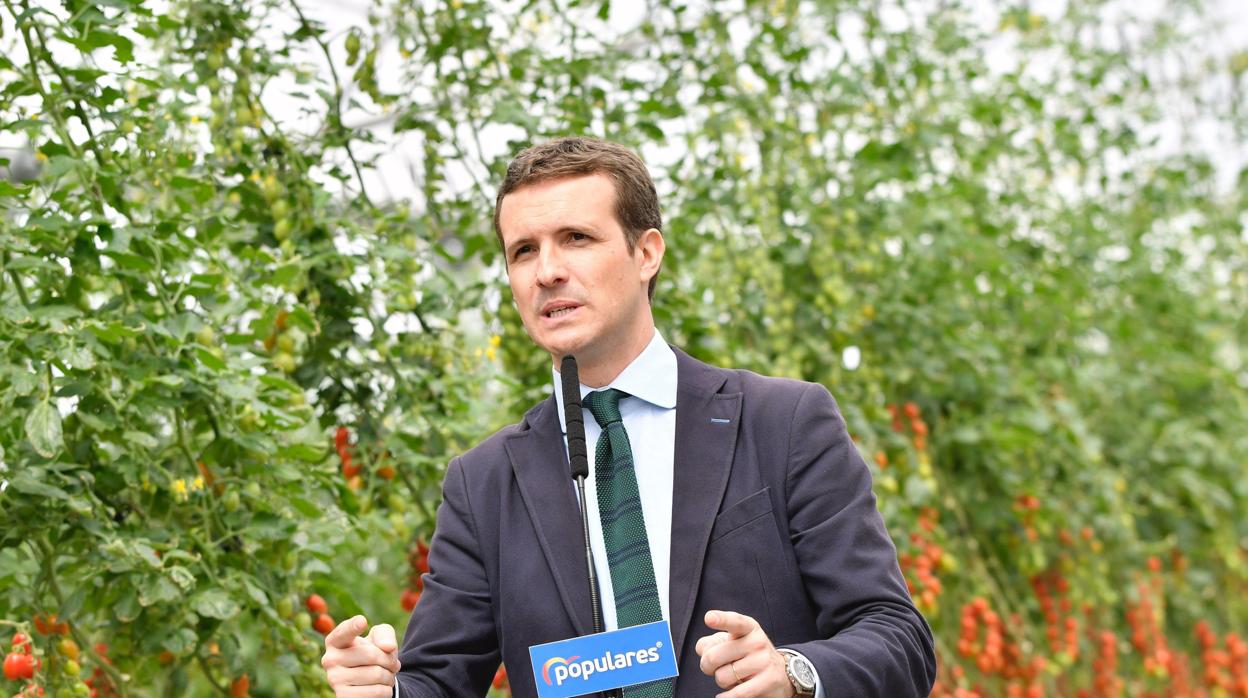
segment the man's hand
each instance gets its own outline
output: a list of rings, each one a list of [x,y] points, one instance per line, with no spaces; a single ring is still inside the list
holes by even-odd
[[[395,677],[400,668],[395,631],[389,624],[380,624],[373,627],[367,637],[358,637],[368,626],[365,616],[357,615],[341,623],[325,637],[326,649],[321,662],[327,673],[329,682],[338,698],[393,698]]]
[[[706,626],[721,632],[699,638],[694,649],[700,657],[700,669],[706,674],[713,677],[720,688],[731,689],[718,698],[791,698],[797,694],[787,675],[784,658],[774,647],[765,632],[753,618],[733,612],[712,610],[705,615]]]

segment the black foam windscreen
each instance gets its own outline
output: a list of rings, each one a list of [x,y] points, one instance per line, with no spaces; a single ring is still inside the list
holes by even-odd
[[[589,470],[580,391],[579,376],[575,358],[570,355],[563,357],[561,364],[561,377],[570,470],[572,478],[587,477]]]

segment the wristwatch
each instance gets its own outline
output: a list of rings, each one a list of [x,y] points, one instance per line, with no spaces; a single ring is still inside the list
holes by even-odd
[[[812,664],[803,656],[794,651],[782,648],[777,648],[778,652],[784,657],[787,675],[798,697],[815,697],[816,681],[816,673]]]

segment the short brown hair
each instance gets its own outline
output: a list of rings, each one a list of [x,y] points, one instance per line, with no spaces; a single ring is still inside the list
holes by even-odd
[[[527,148],[518,154],[508,166],[505,178],[497,194],[493,218],[494,230],[501,246],[503,241],[499,220],[502,200],[508,194],[526,185],[567,177],[601,174],[611,177],[616,193],[615,216],[623,229],[628,250],[632,252],[642,233],[649,229],[662,230],[662,222],[656,189],[645,165],[636,153],[618,144],[593,138],[572,136],[559,138]],[[648,295],[653,298],[658,272],[649,282]]]

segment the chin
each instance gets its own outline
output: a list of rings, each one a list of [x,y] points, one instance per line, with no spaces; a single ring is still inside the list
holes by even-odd
[[[557,338],[550,338],[548,341],[540,343],[546,351],[554,356],[556,361],[560,361],[564,356],[571,355],[576,357],[578,361],[583,360],[587,347],[587,342],[583,338],[577,337],[559,337]]]

